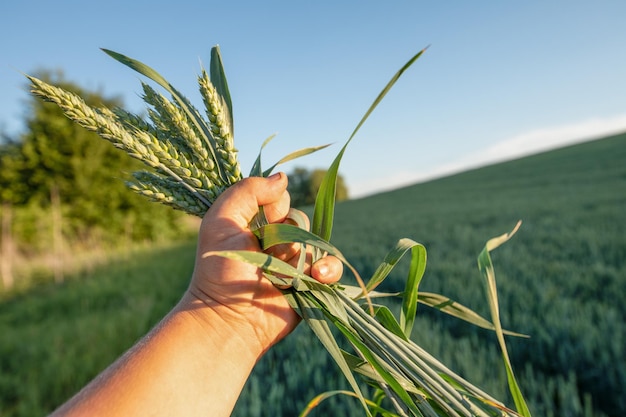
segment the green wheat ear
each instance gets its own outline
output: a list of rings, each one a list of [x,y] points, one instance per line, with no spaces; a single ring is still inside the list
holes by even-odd
[[[107,54],[153,81],[171,95],[171,100],[146,83],[142,83],[143,99],[147,107],[148,120],[119,108],[111,109],[88,106],[81,97],[31,76],[27,76],[31,83],[31,92],[45,100],[57,104],[68,118],[105,139],[131,156],[144,162],[149,170],[135,175],[135,179],[126,183],[130,189],[149,198],[196,216],[203,216],[222,192],[243,178],[234,141],[234,133],[232,103],[218,47],[213,47],[210,74],[203,69],[198,77],[198,87],[205,105],[204,116],[179,92],[158,73],[147,65],[116,52],[104,49]],[[306,148],[289,154],[272,167],[301,156],[309,154],[326,146]],[[268,175],[272,169],[254,175]]]

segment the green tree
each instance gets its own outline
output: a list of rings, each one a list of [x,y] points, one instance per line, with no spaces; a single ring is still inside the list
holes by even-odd
[[[0,144],[0,202],[7,204],[13,204],[20,199],[20,189],[25,188],[19,182],[21,168],[20,159],[20,149],[19,144],[3,134],[2,141]]]
[[[52,195],[58,195],[64,218],[63,231],[65,235],[84,241],[104,239],[115,242],[121,234],[136,240],[154,239],[177,231],[181,215],[166,207],[151,203],[126,189],[123,178],[131,172],[144,167],[138,162],[99,137],[67,119],[56,106],[31,96],[29,100],[24,132],[15,139],[4,142],[0,147],[0,173],[1,199],[18,207],[27,207],[33,212],[50,207]],[[63,80],[62,74],[42,73],[37,76],[78,94],[90,105],[112,107],[122,105],[120,98],[106,98],[95,92],[89,92]]]
[[[288,190],[291,196],[292,205],[296,207],[301,206],[312,205],[315,201],[316,196],[327,170],[319,169],[314,169],[312,172],[305,168],[300,167],[296,167],[291,174],[288,174],[289,180]],[[336,197],[337,201],[348,200],[348,189],[342,176],[338,174],[337,178]]]

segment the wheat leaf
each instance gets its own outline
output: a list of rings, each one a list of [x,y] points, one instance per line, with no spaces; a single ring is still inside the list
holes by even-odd
[[[234,131],[233,108],[232,101],[222,61],[219,45],[217,45],[211,48],[210,73],[210,80],[213,85],[220,96],[224,105],[224,109],[227,113],[227,117],[229,122],[231,135],[234,137]]]
[[[349,267],[352,267],[341,251],[330,243],[322,239],[318,236],[300,227],[289,224],[280,224],[274,223],[265,225],[254,232],[261,244],[261,246],[264,250],[276,245],[287,243],[302,243],[316,247],[336,257]]]
[[[374,289],[382,283],[407,251],[411,249],[414,246],[419,244],[410,239],[400,239],[396,244],[387,254],[366,285],[367,290],[370,291]]]
[[[309,147],[298,150],[291,153],[282,158],[271,167],[263,172],[263,176],[269,176],[274,169],[279,165],[285,163],[303,156],[305,156],[326,148],[331,145],[328,144],[314,147]]]
[[[489,240],[479,255],[478,260],[478,266],[483,276],[483,281],[485,286],[492,318],[498,342],[500,346],[506,371],[509,388],[518,412],[525,417],[531,417],[530,411],[522,394],[514,374],[508,353],[500,320],[498,299],[494,267],[490,256],[490,252],[511,238],[521,225],[519,221],[511,232]]]
[[[363,293],[373,314],[371,301],[368,295],[364,284],[358,272],[350,263],[340,251],[329,242],[310,232],[299,227],[288,224],[267,224],[253,231],[261,243],[261,245],[264,250],[275,245],[287,243],[301,243],[311,246],[336,257],[348,267],[354,276],[362,290],[362,295]]]
[[[399,324],[392,312],[385,306],[381,306],[377,305],[374,309],[375,313],[375,317],[383,326],[396,335],[408,341],[408,337],[405,333],[403,328]]]
[[[332,232],[334,214],[336,187],[337,178],[339,166],[344,153],[348,145],[366,120],[401,76],[423,53],[425,49],[415,55],[397,72],[394,75],[374,101],[358,124],[332,163],[323,179],[317,194],[316,198],[313,218],[312,231],[329,242]]]
[[[415,243],[411,248],[411,261],[404,292],[400,320],[400,324],[407,338],[410,338],[417,310],[418,296],[418,288],[425,271],[427,258],[426,250],[423,245]]]
[[[303,280],[314,280],[286,262],[267,254],[260,252],[240,250],[234,250],[232,251],[210,251],[203,254],[202,257],[205,258],[212,256],[218,256],[234,260],[248,263],[260,268],[264,271],[273,274],[278,274]]]
[[[393,391],[402,401],[403,405],[407,407],[417,416],[422,415],[410,395],[398,380],[387,368],[378,356],[374,355],[368,346],[349,328],[339,321],[334,317],[328,317],[342,333],[346,338],[362,356],[376,372],[379,383],[383,383],[389,386]]]
[[[449,298],[449,297],[438,294],[426,292],[419,292],[418,302],[441,311],[442,312],[463,320],[482,328],[490,330],[495,330],[495,326],[489,321],[478,314],[469,308]],[[507,330],[503,330],[504,334],[511,336],[523,337],[527,338],[529,336]]]
[[[367,416],[371,416],[364,397],[350,367],[346,361],[341,350],[337,344],[328,324],[325,319],[328,315],[323,313],[323,307],[305,295],[298,293],[294,293],[294,297],[298,304],[298,308],[296,310],[315,334],[334,360],[344,375],[353,390],[359,399],[365,411]]]
[[[343,395],[358,398],[358,395],[353,392],[345,390],[332,390],[320,394],[315,397],[308,403],[306,407],[299,415],[299,417],[304,417],[308,416],[311,411],[321,403],[329,398],[339,395]],[[390,412],[382,407],[378,404],[371,400],[365,399],[368,408],[383,417],[398,417],[398,415]]]
[[[263,174],[262,166],[261,162],[262,152],[265,147],[270,141],[274,139],[276,135],[274,134],[264,140],[260,148],[259,153],[251,169],[249,176],[254,177],[252,176],[261,177],[265,174]]]

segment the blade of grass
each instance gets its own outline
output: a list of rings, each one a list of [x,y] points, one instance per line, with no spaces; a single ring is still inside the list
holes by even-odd
[[[344,153],[348,145],[369,116],[378,105],[400,77],[423,53],[425,49],[415,55],[398,71],[394,75],[374,101],[356,127],[332,163],[323,179],[317,194],[315,204],[312,227],[313,232],[324,239],[329,241],[332,233],[337,178],[339,166]]]
[[[274,139],[276,135],[274,134],[269,136],[269,137],[265,139],[260,148],[259,153],[256,158],[252,168],[251,169],[249,176],[254,177],[252,176],[261,177],[263,176],[262,164],[261,163],[262,152],[265,147],[270,141]]]
[[[231,133],[234,138],[234,131],[233,108],[232,101],[225,73],[220,50],[219,45],[217,45],[211,48],[210,73],[210,80],[223,101],[223,108],[228,112],[227,116],[229,120]]]
[[[296,209],[290,208],[288,212],[287,219],[295,223],[296,226],[300,228],[305,230],[308,226],[308,217],[302,212]],[[307,258],[307,246],[305,243],[301,243],[300,252],[297,268],[302,271],[304,270]],[[316,262],[318,258],[314,255],[320,251],[316,247],[312,252],[312,263]]]
[[[325,314],[323,307],[305,294],[295,293],[293,295],[298,304],[298,309],[295,309],[315,334],[334,360],[342,372],[361,403],[368,417],[372,417],[367,405],[366,400],[362,393],[353,373],[336,341],[326,320],[327,317],[333,314]]]
[[[425,271],[427,259],[426,249],[420,244],[416,244],[411,247],[411,261],[404,292],[400,320],[400,324],[407,338],[410,338],[417,310],[418,296],[418,288]]]
[[[286,243],[304,243],[319,248],[328,253],[336,257],[348,267],[353,268],[340,250],[329,242],[322,239],[318,236],[300,227],[289,224],[279,224],[273,223],[264,226],[254,232],[258,239],[263,250],[267,249],[273,246]]]
[[[424,246],[410,239],[405,238],[399,240],[394,248],[388,252],[384,259],[367,283],[366,288],[368,292],[377,287],[390,273],[407,251],[411,250],[411,262],[409,271],[406,282],[402,305],[400,320],[400,325],[408,339],[411,333],[417,309],[418,295],[418,287],[426,267],[426,251]]]
[[[370,385],[377,385],[372,381],[377,381],[379,378],[374,370],[364,359],[350,353],[343,351],[344,357],[352,370],[370,380]],[[394,377],[404,388],[408,393],[414,394],[423,395],[422,391],[418,390],[413,383],[398,373],[394,373]]]
[[[290,161],[313,153],[326,148],[330,144],[319,146],[304,148],[291,153],[282,158],[268,169],[266,170],[262,170],[261,159],[262,151],[269,142],[274,139],[276,135],[274,134],[264,140],[262,144],[258,155],[248,176],[254,176],[265,177],[269,176],[274,169],[279,165]]]
[[[468,322],[482,328],[490,330],[495,330],[495,325],[472,310],[453,300],[448,297],[438,294],[426,292],[421,292],[418,298],[418,302],[460,319]],[[519,337],[528,337],[530,336],[506,330],[502,332],[507,335]]]
[[[371,291],[381,284],[408,250],[420,244],[410,239],[405,238],[399,240],[394,247],[387,254],[366,285],[367,290]]]
[[[352,331],[335,317],[329,315],[328,319],[331,320],[340,331],[376,372],[377,374],[385,383],[391,387],[396,394],[414,415],[418,416],[422,415],[409,394],[393,375],[387,369],[381,362],[380,358],[374,355],[368,346],[364,344],[362,340]]]
[[[494,267],[489,253],[511,238],[520,227],[521,222],[518,222],[514,229],[510,232],[489,240],[479,255],[478,260],[478,266],[483,276],[493,323],[495,330],[498,342],[500,346],[506,371],[509,388],[518,412],[525,417],[531,417],[530,411],[522,394],[514,374],[508,353],[500,320],[498,299]]]
[[[358,297],[362,295],[362,288],[357,286],[348,285],[342,284],[342,289],[344,293],[353,299],[358,299]],[[403,294],[401,292],[396,292],[392,293],[386,292],[380,292],[375,290],[367,293],[371,299],[377,298],[388,297],[397,297]]]
[[[376,320],[382,324],[386,328],[395,335],[400,337],[407,341],[409,340],[403,329],[399,324],[395,317],[388,307],[384,306],[380,306],[376,305],[375,308],[375,316]]]
[[[367,314],[350,299],[340,292],[336,293],[349,308],[345,308],[362,339],[371,339],[372,343],[368,343],[368,347],[382,357],[388,357],[391,363],[417,386],[422,389],[446,410],[449,415],[458,416],[451,407],[452,404],[460,410],[466,411],[462,399],[456,391],[449,386],[433,368],[427,365],[422,357],[410,348],[413,344],[409,341],[388,331],[377,321]]]
[[[274,169],[279,165],[285,163],[303,156],[305,156],[323,149],[331,145],[327,144],[328,145],[324,145],[313,147],[304,148],[293,152],[282,158],[271,167],[263,172],[263,176],[269,176]]]
[[[370,311],[373,313],[372,304],[364,283],[358,272],[348,261],[340,251],[329,242],[310,232],[299,227],[288,224],[268,224],[254,231],[254,233],[261,243],[263,250],[276,245],[286,243],[302,243],[319,249],[336,257],[348,267],[361,287],[370,307]]]
[[[265,272],[272,274],[277,274],[292,278],[297,278],[303,280],[310,280],[316,283],[318,282],[301,272],[297,269],[289,264],[279,259],[267,254],[260,252],[240,250],[235,250],[231,251],[210,251],[201,255],[204,259],[211,256],[218,256],[234,260],[248,263],[260,268]]]
[[[345,390],[331,390],[318,395],[311,400],[307,405],[305,409],[300,413],[299,417],[304,417],[308,416],[311,411],[316,407],[320,405],[325,400],[334,396],[341,395],[349,396],[358,398],[358,395],[353,392]],[[366,402],[370,410],[376,413],[380,413],[381,416],[386,417],[398,417],[398,415],[390,412],[374,402],[366,399]]]

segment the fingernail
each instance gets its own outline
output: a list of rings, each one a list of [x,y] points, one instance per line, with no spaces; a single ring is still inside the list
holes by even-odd
[[[323,277],[327,276],[329,272],[329,268],[327,265],[323,264],[318,266],[318,271],[319,275]]]
[[[271,175],[272,176],[266,177],[270,180],[277,180],[281,178],[282,177],[282,173],[280,172],[276,173]]]

